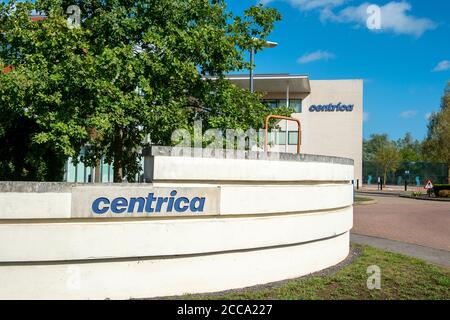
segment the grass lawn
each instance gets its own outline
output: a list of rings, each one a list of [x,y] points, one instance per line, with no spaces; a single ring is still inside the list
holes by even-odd
[[[357,196],[354,199],[355,203],[359,203],[363,202],[372,201],[373,199],[365,197]]]
[[[181,298],[188,299],[281,299],[285,300],[294,299],[298,300],[311,299],[396,299],[450,299],[450,269],[438,267],[416,259],[366,246],[353,245],[361,254],[350,264],[333,274],[326,276],[312,276],[288,281],[270,286],[261,286],[219,294],[207,295],[186,295]],[[367,279],[371,275],[367,273],[367,268],[372,265],[378,265],[381,270],[381,289],[368,290],[367,285]]]

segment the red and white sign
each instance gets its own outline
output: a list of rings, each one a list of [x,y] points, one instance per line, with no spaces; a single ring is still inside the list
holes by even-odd
[[[434,186],[433,185],[431,180],[428,180],[427,184],[424,186],[424,189],[429,190],[429,189],[433,189]]]

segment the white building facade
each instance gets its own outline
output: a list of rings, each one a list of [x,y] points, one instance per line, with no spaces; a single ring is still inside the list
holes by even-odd
[[[308,76],[283,74],[254,75],[254,91],[264,93],[265,102],[274,107],[282,105],[292,107],[296,112],[291,116],[301,121],[301,153],[343,157],[354,159],[355,178],[355,184],[359,181],[362,185],[362,158],[363,136],[363,80],[310,80]],[[280,131],[271,137],[271,151],[288,152],[296,153],[297,143],[297,123],[282,120],[279,124]],[[233,83],[243,88],[249,88],[249,76],[243,75],[227,76]]]

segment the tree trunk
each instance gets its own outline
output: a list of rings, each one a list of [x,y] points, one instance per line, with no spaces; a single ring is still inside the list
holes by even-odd
[[[114,178],[114,183],[122,183],[123,181],[123,134],[121,129],[116,133],[116,138],[114,144],[114,162],[113,166]]]
[[[385,169],[384,170],[383,185],[386,186],[387,178],[387,171],[389,170]]]
[[[94,179],[94,183],[100,183],[101,181],[101,167],[100,163],[102,162],[98,161],[96,163],[94,173],[95,171]]]

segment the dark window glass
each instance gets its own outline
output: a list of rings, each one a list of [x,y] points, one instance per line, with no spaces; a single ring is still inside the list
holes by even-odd
[[[267,99],[262,101],[267,104],[270,108],[285,107],[287,106],[286,99]],[[290,101],[289,99],[289,104],[290,108],[294,109],[296,114],[297,113],[301,113],[302,111],[302,100],[300,99],[291,99]]]
[[[295,110],[295,113],[301,113],[302,111],[302,100],[298,99],[293,99],[291,100],[290,101],[290,107]]]
[[[279,99],[278,102],[278,107],[285,107],[287,106],[286,101],[285,99]]]
[[[278,105],[278,100],[264,100],[263,102],[267,104],[270,108],[276,108]]]

